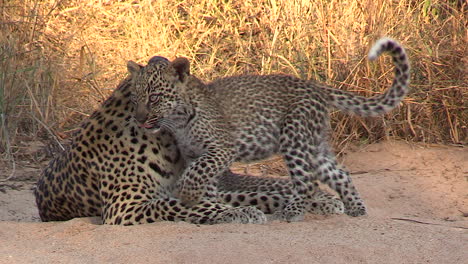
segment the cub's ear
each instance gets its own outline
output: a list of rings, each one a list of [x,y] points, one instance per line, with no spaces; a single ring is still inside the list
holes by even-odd
[[[181,57],[179,57],[170,63],[168,68],[170,73],[174,75],[174,77],[178,79],[179,81],[184,82],[186,79],[190,74],[190,63],[188,59]]]
[[[143,66],[131,60],[127,62],[127,67],[128,71],[132,77],[136,75]]]

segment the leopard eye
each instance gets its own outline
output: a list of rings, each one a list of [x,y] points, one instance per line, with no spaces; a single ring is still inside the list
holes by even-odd
[[[159,96],[158,94],[151,94],[149,97],[149,101],[152,103],[156,102],[158,100]]]

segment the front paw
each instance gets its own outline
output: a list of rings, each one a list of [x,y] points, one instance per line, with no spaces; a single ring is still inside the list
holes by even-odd
[[[296,222],[303,221],[304,219],[305,212],[303,204],[300,202],[291,202],[286,205],[284,209],[274,212],[272,219],[289,222]]]
[[[226,223],[252,224],[264,224],[267,222],[267,218],[263,212],[256,208],[252,206],[248,206],[244,207],[239,207],[231,208],[221,213],[214,219],[213,224]]]
[[[355,217],[367,215],[367,210],[362,200],[356,202],[345,204],[345,213],[348,215]]]

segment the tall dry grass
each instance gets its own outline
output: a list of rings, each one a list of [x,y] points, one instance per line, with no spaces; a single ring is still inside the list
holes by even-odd
[[[0,2],[0,152],[10,156],[17,151],[19,141],[36,137],[49,138],[53,135],[65,136],[106,97],[126,74],[126,60],[134,60],[144,63],[152,56],[161,55],[172,59],[182,55],[190,59],[194,73],[206,80],[233,74],[284,72],[308,79],[316,79],[333,86],[369,96],[383,92],[391,83],[391,61],[386,57],[375,63],[368,63],[365,56],[372,42],[382,36],[391,36],[404,43],[412,60],[412,91],[400,108],[382,118],[364,119],[333,113],[334,139],[339,148],[352,140],[373,141],[385,138],[397,138],[429,142],[466,143],[468,122],[467,105],[467,17],[465,1],[427,0],[403,0],[399,1],[381,0],[343,1],[332,0],[256,1],[188,0],[183,1],[165,0],[148,1],[78,0],[20,0]]]

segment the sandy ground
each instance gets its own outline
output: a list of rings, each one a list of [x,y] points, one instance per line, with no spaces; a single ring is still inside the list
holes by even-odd
[[[0,263],[468,263],[468,150],[459,147],[414,145],[401,142],[385,142],[356,148],[344,156],[343,162],[353,174],[353,178],[369,209],[369,216],[353,218],[344,215],[327,217],[308,215],[305,221],[294,223],[271,222],[264,225],[249,225],[229,224],[206,226],[167,222],[129,227],[97,225],[94,218],[83,218],[64,222],[40,223],[31,191],[42,163],[23,164],[18,170],[14,180],[5,181],[6,173],[0,175]],[[270,171],[282,171],[278,160],[257,166]],[[237,167],[237,171],[243,171],[243,167]]]

